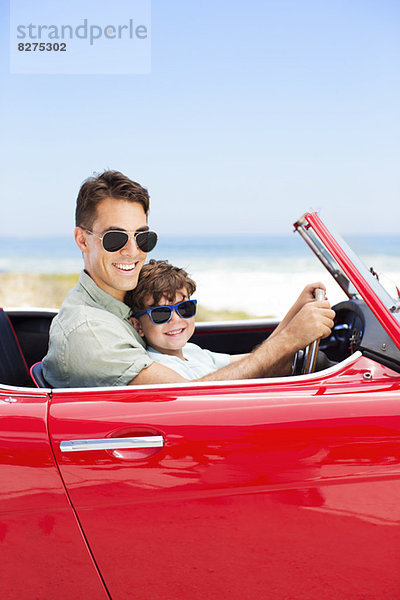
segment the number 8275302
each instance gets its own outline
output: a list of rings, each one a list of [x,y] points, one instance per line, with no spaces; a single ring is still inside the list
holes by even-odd
[[[67,51],[67,46],[65,42],[59,43],[58,42],[52,43],[47,42],[47,43],[40,42],[35,43],[27,42],[25,43],[18,43],[18,51],[30,52],[33,51],[33,52],[37,51],[41,52],[48,51],[58,51],[63,52]]]

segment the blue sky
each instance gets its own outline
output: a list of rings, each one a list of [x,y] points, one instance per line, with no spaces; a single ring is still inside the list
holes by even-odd
[[[1,25],[0,68],[1,160],[2,170],[0,235],[68,235],[72,230],[76,195],[82,181],[92,173],[107,168],[118,169],[148,188],[151,196],[151,226],[161,233],[285,233],[303,212],[314,206],[341,233],[398,232],[400,219],[400,3],[396,0],[307,0],[170,0],[151,1],[151,73],[136,75],[29,75],[9,74],[9,4],[2,0],[0,18]],[[92,1],[93,15],[99,5],[112,16],[112,2]],[[52,1],[49,10],[66,3]]]

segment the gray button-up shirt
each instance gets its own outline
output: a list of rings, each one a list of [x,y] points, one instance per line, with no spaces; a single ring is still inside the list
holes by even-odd
[[[130,312],[129,307],[98,287],[86,272],[82,272],[76,287],[69,292],[51,326],[49,347],[47,355],[43,360],[43,375],[52,387],[81,387],[126,385],[144,368],[152,363],[145,349],[143,340],[135,330],[128,319]]]

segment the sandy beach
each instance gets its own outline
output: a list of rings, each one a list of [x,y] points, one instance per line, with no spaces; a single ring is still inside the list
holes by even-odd
[[[37,274],[15,273],[0,273],[0,306],[5,307],[33,307],[58,308],[68,292],[77,282],[79,274]]]
[[[80,274],[37,274],[15,273],[0,273],[0,306],[5,308],[22,307],[59,308],[61,305],[66,295],[78,280]],[[222,309],[214,310],[199,306],[197,312],[196,321],[233,320],[253,318],[252,315],[244,311],[226,310]]]

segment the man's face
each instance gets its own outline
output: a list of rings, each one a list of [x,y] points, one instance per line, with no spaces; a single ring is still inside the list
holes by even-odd
[[[148,345],[162,353],[173,355],[183,358],[182,349],[194,333],[195,325],[195,318],[181,318],[174,309],[170,320],[166,323],[162,324],[154,324],[147,313],[137,319],[133,318],[132,323],[142,337],[144,337]],[[173,301],[165,297],[161,298],[157,305],[158,306],[175,304],[188,299],[187,290],[182,289],[177,292]],[[150,296],[146,298],[144,309],[154,307],[153,298]]]
[[[101,240],[95,236],[88,233],[78,226],[75,230],[75,239],[83,254],[85,268],[97,285],[103,290],[122,302],[125,292],[136,287],[139,274],[147,255],[138,248],[134,239],[130,237],[128,242],[120,251],[110,252],[104,250]],[[97,205],[97,215],[90,231],[101,237],[109,230],[120,230],[130,232],[130,235],[139,230],[147,230],[147,219],[143,208],[139,203],[131,202],[121,199],[106,198]]]

